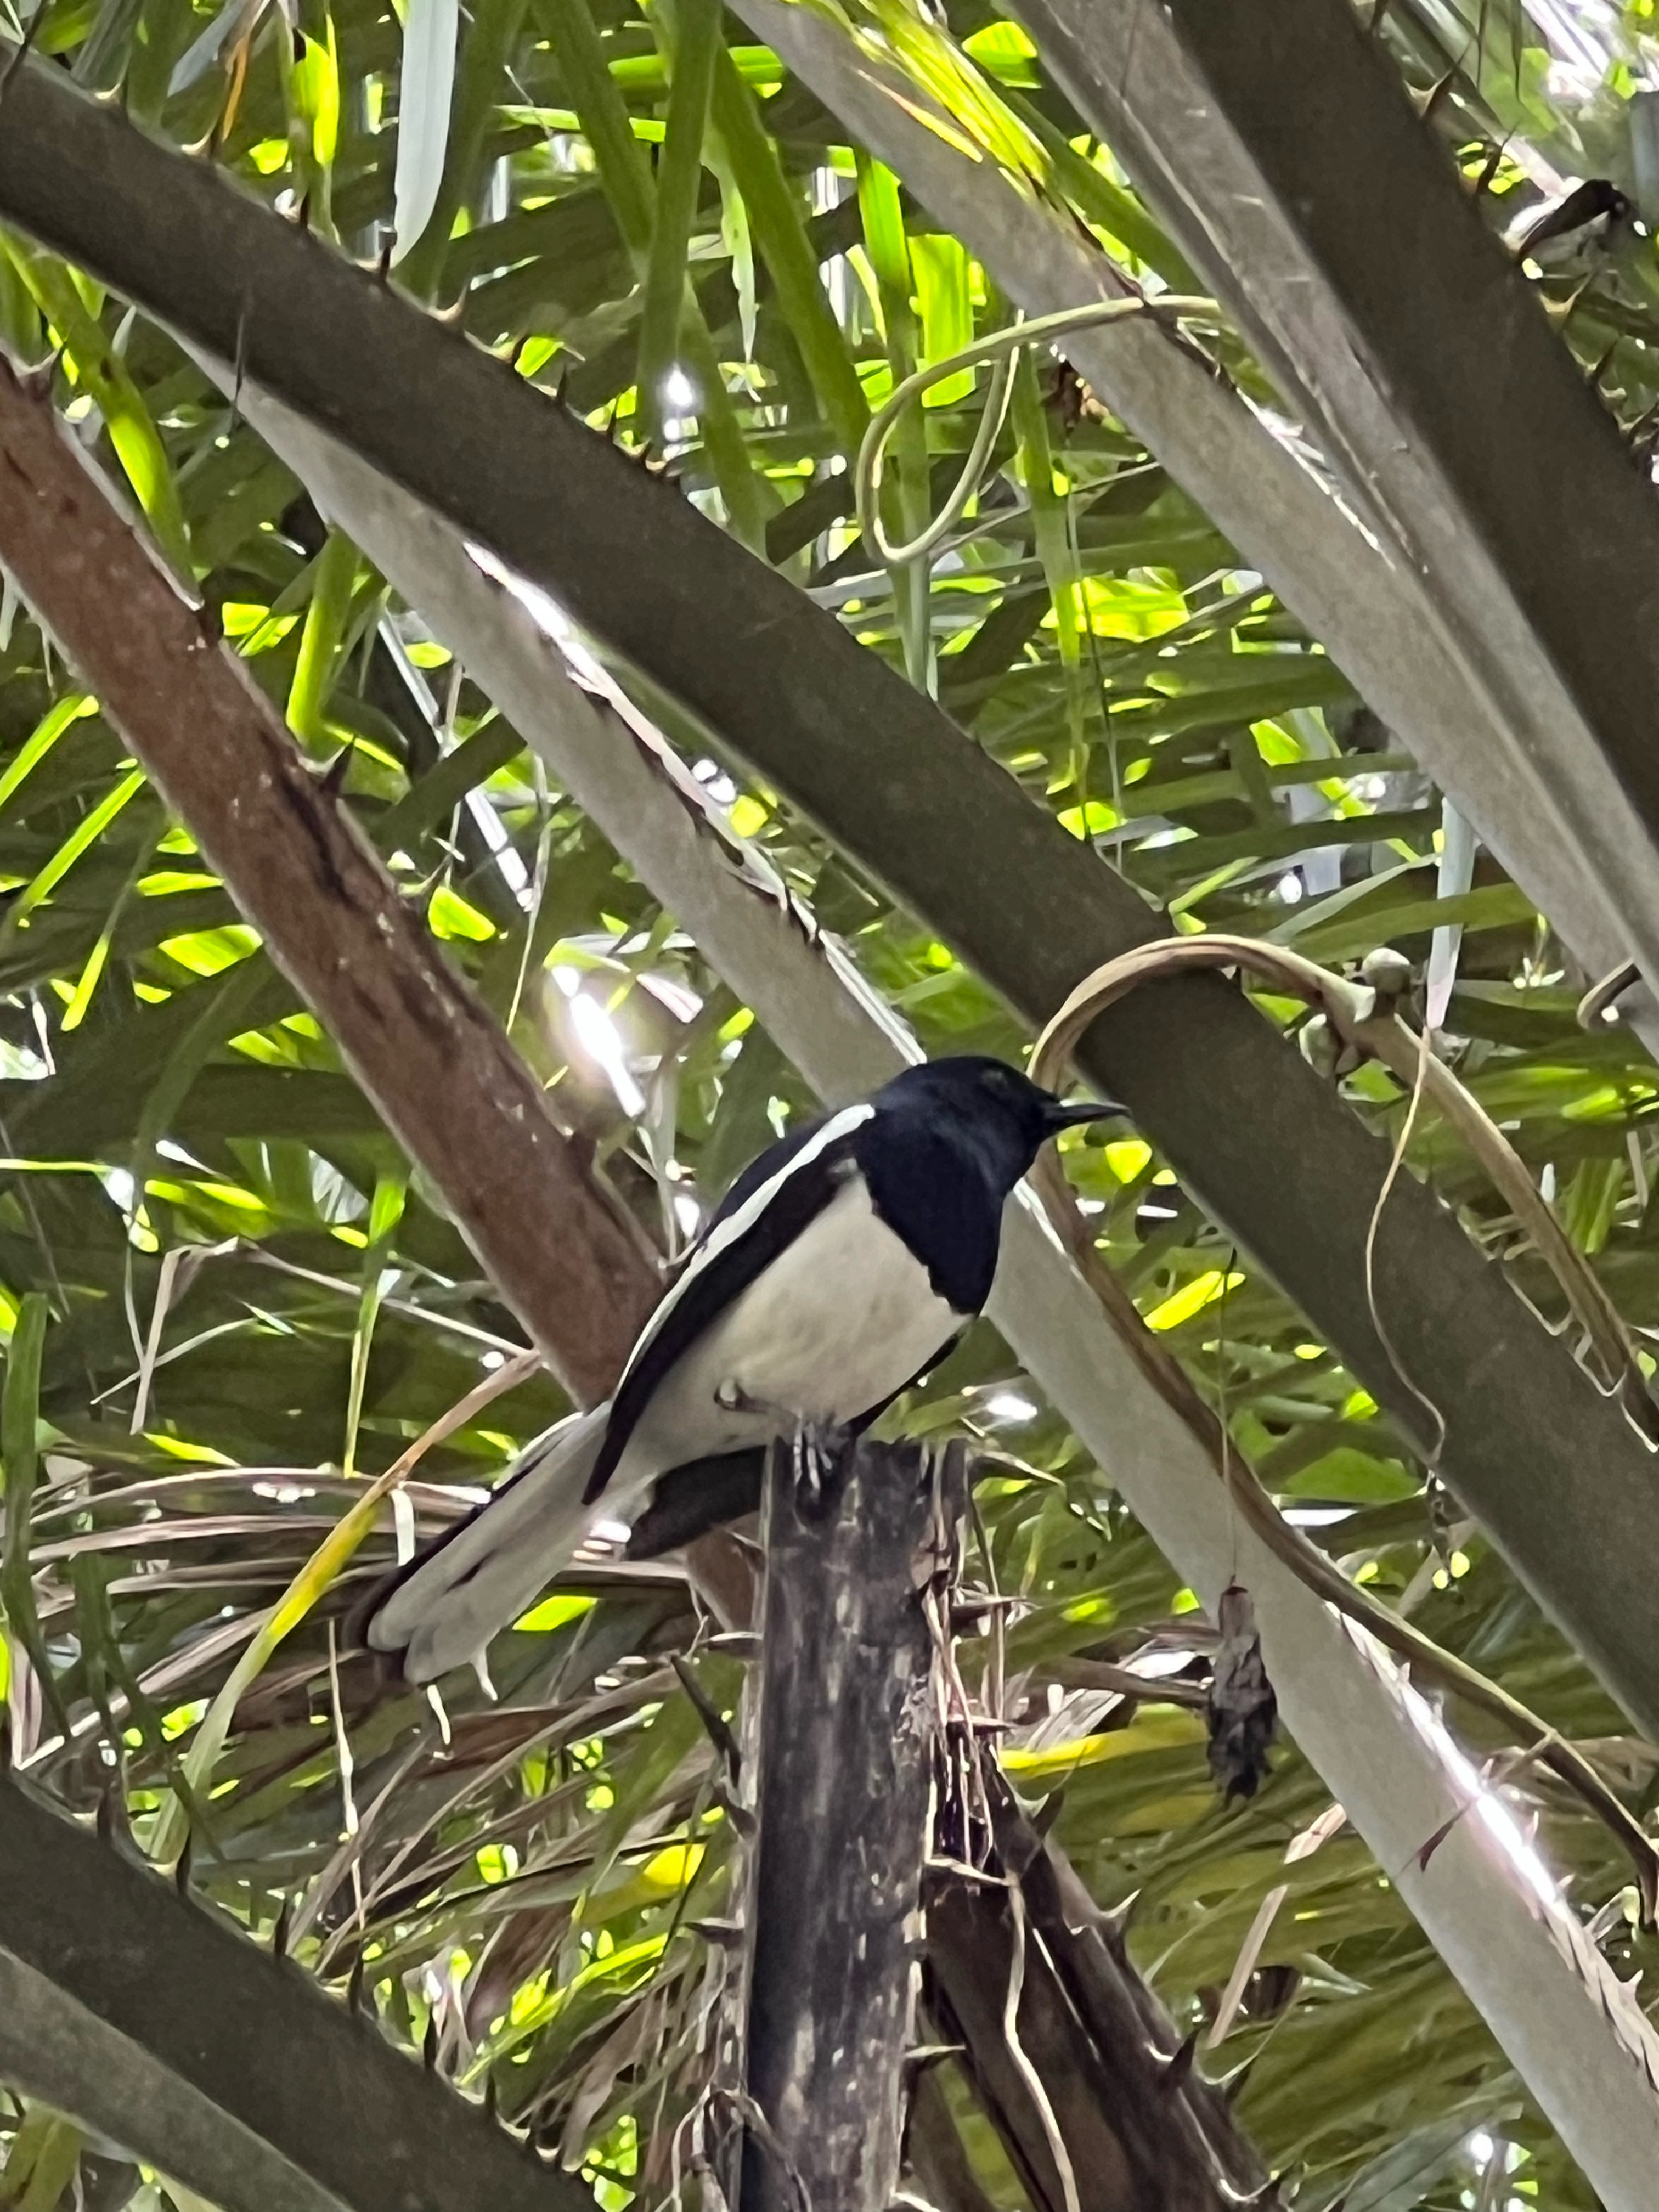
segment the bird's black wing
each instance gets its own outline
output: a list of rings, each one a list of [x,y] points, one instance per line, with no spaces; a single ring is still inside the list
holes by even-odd
[[[748,1201],[767,1182],[772,1179],[817,1136],[830,1116],[820,1114],[794,1127],[767,1146],[740,1170],[715,1206],[702,1234],[705,1239]]]
[[[685,1271],[665,1297],[636,1345],[614,1396],[607,1432],[584,1495],[590,1503],[603,1492],[652,1395],[669,1371],[704,1333],[825,1208],[854,1164],[853,1137],[873,1110],[866,1104],[848,1109],[821,1121],[810,1137],[786,1140],[761,1158],[771,1173],[747,1176],[747,1189],[712,1223]]]
[[[647,1505],[635,1519],[623,1552],[629,1560],[651,1560],[684,1547],[716,1528],[759,1510],[769,1448],[757,1446],[729,1454],[689,1462],[669,1470],[656,1485]]]

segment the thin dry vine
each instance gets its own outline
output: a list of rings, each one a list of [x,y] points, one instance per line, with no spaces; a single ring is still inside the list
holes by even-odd
[[[1377,991],[1351,982],[1283,948],[1242,938],[1204,935],[1156,942],[1101,966],[1076,988],[1040,1037],[1030,1063],[1035,1079],[1052,1085],[1094,1018],[1138,985],[1191,969],[1249,969],[1318,1008],[1348,1050],[1377,1058],[1409,1085],[1423,1068],[1425,1094],[1470,1145],[1533,1234],[1596,1348],[1608,1364],[1628,1412],[1644,1407],[1644,1433],[1655,1435],[1654,1408],[1621,1318],[1534,1188],[1520,1158],[1451,1071],[1428,1052],[1393,1011],[1379,1011]],[[1551,1771],[1601,1820],[1632,1858],[1645,1926],[1659,1917],[1659,1850],[1587,1759],[1521,1701],[1346,1578],[1284,1516],[1175,1357],[1161,1345],[1097,1249],[1089,1225],[1077,1207],[1057,1158],[1041,1160],[1032,1178],[1054,1228],[1138,1364],[1203,1446],[1253,1532],[1308,1587],[1437,1685],[1493,1716],[1531,1742],[1528,1755]]]

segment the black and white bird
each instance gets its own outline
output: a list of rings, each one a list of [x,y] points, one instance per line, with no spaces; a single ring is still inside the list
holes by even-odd
[[[1067,1104],[998,1060],[961,1055],[908,1068],[866,1100],[798,1128],[765,1151],[734,1182],[641,1335],[611,1400],[541,1439],[486,1505],[381,1585],[362,1615],[370,1647],[401,1656],[405,1676],[419,1684],[481,1659],[490,1637],[520,1614],[573,1555],[597,1518],[629,1522],[678,1471],[695,1472],[806,1426],[860,1429],[936,1364],[988,1299],[997,1264],[1004,1205],[1048,1139],[1076,1125],[1123,1113],[1115,1103]]]

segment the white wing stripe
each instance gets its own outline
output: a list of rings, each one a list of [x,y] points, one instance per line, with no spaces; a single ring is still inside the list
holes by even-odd
[[[828,1148],[872,1117],[876,1109],[867,1102],[847,1108],[830,1117],[811,1139],[726,1219],[719,1223],[699,1244],[682,1273],[654,1310],[633,1348],[618,1385],[618,1392],[690,1284],[715,1258],[753,1228],[777,1192],[792,1176],[809,1166]]]

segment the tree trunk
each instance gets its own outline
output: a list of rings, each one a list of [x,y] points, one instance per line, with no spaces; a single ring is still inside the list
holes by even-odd
[[[766,1571],[745,2048],[747,2119],[739,2200],[741,2212],[782,2212],[809,2202],[813,2212],[886,2212],[897,2186],[902,2123],[901,2076],[912,2015],[921,1875],[933,1788],[932,1640],[921,1593],[946,1562],[963,1462],[959,1451],[806,1439],[773,1452],[765,1496]]]

